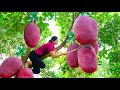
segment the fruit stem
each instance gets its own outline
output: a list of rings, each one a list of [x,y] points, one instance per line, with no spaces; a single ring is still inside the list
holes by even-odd
[[[36,23],[34,18],[33,17],[32,23]]]

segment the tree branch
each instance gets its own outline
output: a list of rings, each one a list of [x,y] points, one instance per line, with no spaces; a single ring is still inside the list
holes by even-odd
[[[25,56],[21,56],[21,61],[22,59],[23,64],[25,64],[28,58],[30,51],[31,53],[31,48],[27,46],[26,55]]]

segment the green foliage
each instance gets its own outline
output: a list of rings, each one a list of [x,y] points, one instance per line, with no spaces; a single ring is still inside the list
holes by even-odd
[[[71,44],[73,40],[75,40],[74,34],[71,31],[69,34],[68,32],[71,28],[72,22],[77,14],[83,15],[87,15],[93,18],[97,21],[99,31],[98,38],[99,47],[99,51],[97,55],[98,59],[98,67],[97,71],[92,74],[89,74],[82,71],[79,67],[72,69],[69,67],[66,61],[66,56],[61,56],[57,58],[46,58],[44,61],[46,65],[46,68],[41,70],[43,78],[111,78],[113,77],[118,78],[120,77],[119,73],[120,73],[120,46],[120,29],[119,31],[120,23],[120,13],[118,12],[0,12],[0,19],[1,17],[0,24],[0,52],[5,54],[9,56],[17,56],[24,55],[26,50],[26,45],[24,41],[24,37],[23,35],[25,26],[30,22],[31,22],[32,18],[35,18],[36,22],[36,23],[40,29],[40,41],[37,46],[38,48],[41,44],[46,43],[46,38],[47,38],[52,35],[52,31],[48,28],[49,24],[50,23],[46,22],[51,20],[56,22],[56,26],[60,26],[60,38],[61,36],[60,42],[64,42],[63,41],[68,33],[70,37],[68,38],[66,46],[63,48],[67,48],[69,44]],[[21,45],[21,48],[17,47]],[[53,68],[57,68],[54,71]]]
[[[38,12],[31,12],[29,17],[31,22],[33,19],[34,18],[36,22],[38,19]]]
[[[16,53],[17,58],[18,57],[22,55],[23,57],[25,54],[25,49],[22,47],[18,46]]]
[[[71,44],[73,40],[74,42],[76,40],[73,32],[71,31],[70,30],[68,38],[68,42],[66,43]]]

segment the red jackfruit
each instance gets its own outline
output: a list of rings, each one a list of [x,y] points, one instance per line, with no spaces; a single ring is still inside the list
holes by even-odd
[[[98,41],[95,42],[91,44],[94,48],[97,55],[98,52],[99,46],[98,44]]]
[[[84,72],[91,73],[95,72],[97,69],[98,62],[97,57],[95,51],[95,50],[92,45],[88,44],[90,45],[86,44],[88,45],[81,45],[81,47],[82,48],[78,49],[77,53],[78,59],[78,63],[80,67]]]
[[[77,54],[77,50],[72,52],[71,52],[66,55],[66,59],[68,64],[71,68],[74,68],[78,66],[78,61]],[[70,45],[69,45],[67,49],[67,52],[77,48],[79,47],[79,45],[75,43],[74,43]]]
[[[98,27],[97,22],[93,19],[87,16],[78,16],[75,20],[73,24],[74,34],[76,39],[79,43],[83,45],[86,44],[90,44],[96,42],[98,35]]]
[[[2,63],[0,67],[0,77],[3,78],[10,78],[16,74],[23,66],[23,64],[21,60],[19,58],[15,57],[10,57],[6,59],[2,62]]]
[[[25,42],[28,46],[32,48],[36,46],[37,46],[38,43],[40,39],[40,30],[38,26],[33,22],[31,23],[30,23],[25,27],[24,34],[24,38]]]
[[[16,75],[16,78],[34,78],[32,70],[29,68],[23,68],[21,69],[20,69]]]

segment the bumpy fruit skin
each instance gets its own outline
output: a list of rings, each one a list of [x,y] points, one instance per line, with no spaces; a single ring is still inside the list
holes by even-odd
[[[25,42],[28,46],[32,48],[36,46],[37,46],[38,43],[40,39],[40,30],[38,26],[33,22],[31,23],[30,23],[25,27],[24,34],[24,38]]]
[[[96,71],[97,69],[98,62],[97,57],[95,51],[95,50],[92,45],[81,45],[81,46],[80,50],[79,48],[77,52],[78,60],[79,65],[82,70],[87,73],[92,73]]]
[[[79,65],[78,64],[77,51],[78,50],[74,51],[70,53],[69,52],[66,56],[66,59],[68,64],[71,68],[75,68]],[[79,47],[79,45],[75,43],[74,43],[70,45],[69,45],[67,49],[67,52],[77,48]]]
[[[98,41],[95,42],[91,44],[94,48],[97,55],[99,47]]]
[[[93,19],[87,16],[78,16],[75,20],[73,24],[74,34],[76,39],[79,43],[83,45],[86,44],[90,44],[96,42],[98,35],[98,27],[97,22]]]
[[[19,70],[16,76],[16,78],[34,78],[32,70],[29,68],[23,68]]]
[[[23,64],[21,60],[19,58],[15,57],[10,57],[6,59],[2,62],[2,63],[0,67],[0,77],[3,78],[10,78],[16,74],[23,66]]]

